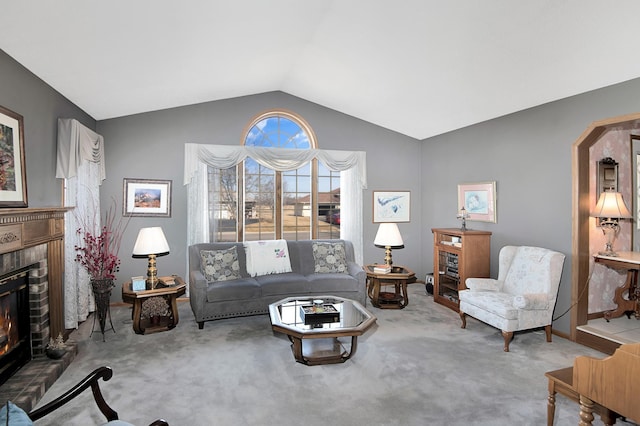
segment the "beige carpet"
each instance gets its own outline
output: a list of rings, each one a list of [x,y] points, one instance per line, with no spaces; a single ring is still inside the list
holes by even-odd
[[[44,397],[40,405],[65,391],[98,366],[109,365],[114,369],[114,377],[102,385],[106,399],[123,419],[144,426],[160,416],[174,426],[225,425],[476,425],[546,425],[547,382],[543,372],[571,365],[577,355],[605,356],[598,352],[555,336],[553,343],[546,343],[543,331],[517,333],[509,354],[502,351],[503,340],[500,331],[469,318],[467,330],[461,329],[458,314],[435,303],[419,283],[409,287],[410,303],[404,310],[382,310],[367,306],[378,318],[378,324],[358,340],[357,355],[343,364],[310,367],[294,362],[287,337],[272,332],[267,315],[206,322],[203,330],[199,330],[187,303],[180,303],[180,323],[172,331],[138,336],[132,330],[131,309],[124,306],[111,308],[116,332],[108,331],[104,343],[99,331],[89,338],[92,321],[88,321],[70,336],[79,344],[77,358]],[[69,404],[66,410],[48,415],[38,425],[90,425],[104,422],[89,392]],[[578,424],[578,405],[557,396],[556,426]]]

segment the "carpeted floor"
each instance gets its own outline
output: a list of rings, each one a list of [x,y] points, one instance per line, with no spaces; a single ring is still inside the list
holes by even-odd
[[[138,425],[147,425],[157,418],[164,418],[173,426],[226,425],[421,425],[546,425],[547,389],[546,371],[572,365],[575,356],[589,355],[601,358],[604,354],[555,336],[553,343],[546,343],[543,331],[517,333],[509,354],[502,351],[503,340],[499,331],[470,318],[466,330],[461,329],[458,314],[436,303],[424,291],[424,285],[414,284],[409,288],[410,302],[404,310],[382,310],[366,305],[378,318],[377,324],[358,340],[358,350],[352,359],[343,364],[307,367],[294,361],[287,337],[272,332],[268,315],[207,322],[203,330],[198,329],[188,303],[179,303],[180,323],[172,331],[138,336],[132,330],[131,309],[125,306],[112,307],[112,317],[117,332],[108,331],[104,343],[99,332],[90,337],[92,321],[88,321],[70,336],[78,345],[78,355],[62,376],[45,395],[39,406],[61,394],[98,366],[109,365],[114,369],[113,379],[101,384],[106,399],[123,419]],[[88,391],[65,408],[46,417],[37,425],[91,425],[105,422]],[[579,406],[558,395],[555,425],[574,425],[578,423]]]

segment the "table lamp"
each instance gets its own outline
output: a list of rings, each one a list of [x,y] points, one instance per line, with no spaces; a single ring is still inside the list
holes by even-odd
[[[633,217],[629,211],[622,197],[622,193],[611,191],[605,191],[600,194],[599,200],[590,215],[600,219],[600,225],[606,238],[605,250],[598,253],[599,255],[615,257],[618,255],[611,248],[619,230],[619,219],[629,219]]]
[[[156,257],[169,254],[169,246],[163,232],[161,227],[149,227],[140,229],[138,236],[133,249],[132,257],[137,258],[148,257],[148,265],[146,285],[147,289],[155,289],[158,284],[162,282],[157,278]]]
[[[403,241],[397,225],[396,223],[381,223],[374,240],[374,245],[378,247],[385,247],[385,262],[387,265],[392,266],[392,259],[391,248],[404,248]]]

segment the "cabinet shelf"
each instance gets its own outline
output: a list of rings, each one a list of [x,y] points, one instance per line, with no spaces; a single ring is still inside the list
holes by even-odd
[[[490,244],[491,232],[486,231],[466,230],[451,228],[433,228],[432,232],[434,236],[434,301],[457,311],[459,307],[458,291],[466,289],[465,282],[467,278],[472,277],[487,278],[490,273]]]

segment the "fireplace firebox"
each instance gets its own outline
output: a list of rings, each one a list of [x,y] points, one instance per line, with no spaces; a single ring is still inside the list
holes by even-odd
[[[23,268],[0,278],[0,385],[7,381],[17,370],[30,361],[32,357],[31,342],[28,273],[29,268]]]

